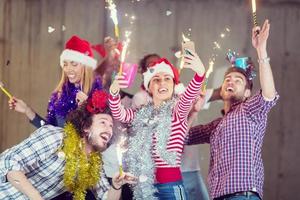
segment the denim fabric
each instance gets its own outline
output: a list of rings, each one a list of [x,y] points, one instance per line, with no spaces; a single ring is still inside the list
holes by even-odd
[[[259,200],[261,199],[257,196],[253,196],[255,195],[251,196],[247,197],[248,196],[239,195],[237,196],[226,198],[223,200]]]
[[[173,182],[161,184],[157,184],[153,185],[157,188],[158,192],[154,195],[160,199],[158,200],[188,200],[185,189],[184,188],[182,180],[177,182]]]
[[[200,170],[198,170],[196,171],[182,172],[183,182],[187,195],[188,199],[191,200],[209,200],[209,197],[207,189],[200,172]]]

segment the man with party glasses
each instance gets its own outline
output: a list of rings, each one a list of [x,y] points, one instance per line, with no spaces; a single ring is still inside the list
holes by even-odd
[[[276,104],[278,97],[276,93],[272,72],[269,62],[270,58],[268,57],[266,48],[270,27],[269,21],[267,19],[261,27],[254,27],[252,33],[252,43],[258,54],[259,74],[261,89],[257,93],[250,97],[253,84],[252,80],[255,74],[253,70],[253,66],[249,58],[238,58],[232,53],[228,53],[228,59],[233,66],[227,70],[221,89],[220,96],[224,102],[223,117],[215,120],[206,125],[199,125],[191,128],[187,143],[191,145],[203,143],[210,143],[210,150],[211,154],[208,178],[208,185],[211,198],[215,200],[246,200],[244,199],[258,200],[263,198],[263,187],[264,173],[261,152],[262,144],[267,122],[267,116],[272,107]]]
[[[91,190],[97,199],[105,199],[116,200],[120,198],[122,185],[126,183],[136,183],[136,178],[127,173],[118,174],[113,177],[111,186],[109,183],[102,167],[102,163],[101,154],[107,147],[113,134],[112,129],[113,125],[110,111],[107,105],[107,99],[108,95],[103,91],[96,90],[90,99],[75,110],[69,113],[66,120],[65,128],[55,127],[51,125],[46,125],[37,130],[21,143],[7,150],[0,155],[0,200],[18,200],[29,199],[34,200],[51,199],[66,191],[73,192],[73,200],[84,200],[87,189]]]

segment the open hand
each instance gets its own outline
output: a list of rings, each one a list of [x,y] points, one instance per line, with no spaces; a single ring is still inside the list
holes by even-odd
[[[192,111],[195,112],[199,112],[205,103],[205,97],[206,93],[201,91],[199,96],[195,101],[193,104]]]
[[[252,30],[252,43],[253,47],[257,49],[258,50],[262,50],[266,49],[267,41],[267,40],[269,36],[270,26],[269,20],[265,20],[264,24],[263,24],[262,28],[259,26],[254,27]]]
[[[203,76],[205,72],[205,68],[201,60],[198,55],[194,52],[188,49],[185,49],[190,53],[188,54],[184,54],[184,68],[189,68],[193,70],[195,72],[200,76]]]

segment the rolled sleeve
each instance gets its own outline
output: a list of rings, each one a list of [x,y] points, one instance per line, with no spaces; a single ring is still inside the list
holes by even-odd
[[[19,144],[7,150],[0,155],[0,178],[1,182],[7,182],[6,176],[9,171],[22,171],[26,172],[26,169],[30,168],[30,166],[36,164],[38,161],[47,159],[49,155],[50,155],[58,149],[62,142],[63,136],[63,129],[61,128],[51,126],[47,125],[37,130],[29,137]]]
[[[279,98],[279,96],[277,92],[273,100],[268,100],[263,97],[262,92],[260,89],[254,96],[245,101],[244,105],[244,109],[245,109],[248,116],[254,120],[260,120],[266,116],[273,106],[275,106]]]

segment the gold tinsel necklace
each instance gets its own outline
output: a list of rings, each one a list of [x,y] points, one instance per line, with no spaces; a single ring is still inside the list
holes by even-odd
[[[86,155],[85,150],[85,144],[83,140],[82,140],[74,127],[71,123],[67,123],[64,128],[65,134],[64,144],[63,145],[62,150],[65,154],[65,159],[66,161],[64,173],[64,184],[68,191],[73,192],[73,196],[74,200],[85,200],[86,190],[96,185],[99,180],[100,176],[100,172],[102,168],[102,159],[99,152],[93,152],[89,155]]]

